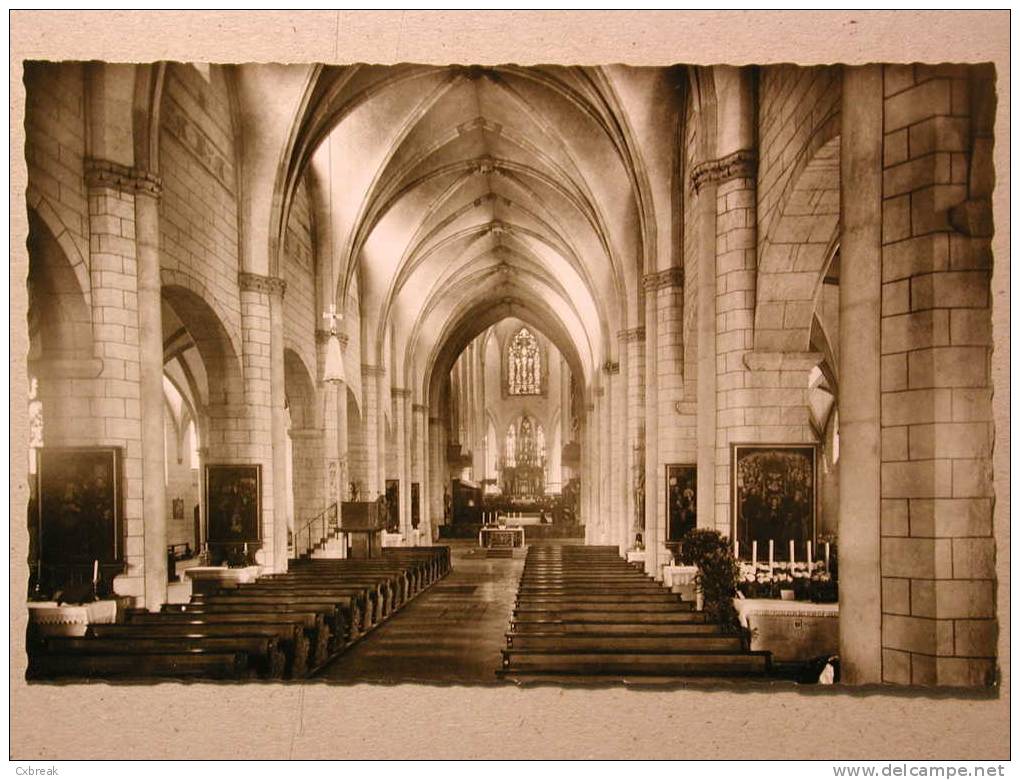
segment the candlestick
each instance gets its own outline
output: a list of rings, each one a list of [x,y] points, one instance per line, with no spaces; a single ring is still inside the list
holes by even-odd
[[[757,540],[752,541],[752,566],[756,568],[757,558]]]
[[[795,542],[791,539],[789,543],[789,560],[791,564],[795,561]]]

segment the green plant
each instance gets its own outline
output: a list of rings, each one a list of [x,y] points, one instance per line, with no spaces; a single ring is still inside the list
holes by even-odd
[[[699,571],[694,580],[702,595],[704,612],[725,631],[735,633],[740,631],[739,618],[732,602],[735,595],[740,574],[739,565],[735,559],[727,538],[722,536],[717,530],[695,529],[683,536],[681,547],[681,560],[684,564],[697,566]]]

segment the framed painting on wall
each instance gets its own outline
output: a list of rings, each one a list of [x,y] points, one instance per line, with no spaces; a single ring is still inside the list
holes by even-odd
[[[385,490],[387,513],[387,531],[394,533],[400,531],[400,511],[399,480],[385,480]]]
[[[748,444],[733,444],[731,468],[733,536],[739,543],[744,557],[748,556],[752,542],[758,541],[759,557],[767,548],[769,540],[774,540],[777,559],[784,560],[792,540],[800,551],[807,541],[814,541],[816,517],[817,446],[813,444],[790,445]]]
[[[42,447],[37,450],[38,508],[37,547],[40,566],[49,570],[68,570],[83,566],[91,573],[93,561],[105,564],[119,562],[122,556],[121,540],[122,494],[122,455],[120,447]]]
[[[697,505],[697,468],[695,464],[666,464],[666,542],[679,542],[686,532],[697,527],[696,509]]]
[[[205,468],[205,494],[207,525],[207,541],[211,544],[234,544],[259,542],[261,538],[261,464],[207,464]]]

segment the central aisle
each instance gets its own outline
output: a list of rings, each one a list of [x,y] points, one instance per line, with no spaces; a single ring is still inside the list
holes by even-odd
[[[356,682],[405,683],[409,682],[496,683],[500,681],[495,672],[501,666],[501,654],[524,561],[522,550],[515,559],[489,559],[473,540],[444,540],[451,548],[453,571],[332,663],[317,676],[321,679]]]

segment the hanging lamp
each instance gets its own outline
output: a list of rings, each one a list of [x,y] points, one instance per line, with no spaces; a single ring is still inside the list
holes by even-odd
[[[327,340],[325,358],[323,380],[328,383],[339,384],[346,382],[341,351],[341,347],[337,334],[336,325],[338,317],[335,302],[331,302],[329,311],[323,314],[324,319],[329,320],[330,334]],[[332,204],[333,184],[332,153],[332,139],[330,134],[327,138],[328,149],[329,187],[328,203],[329,207],[329,218],[332,222],[333,214]],[[334,260],[334,243],[331,229],[330,234],[330,286],[331,294],[335,297]]]

